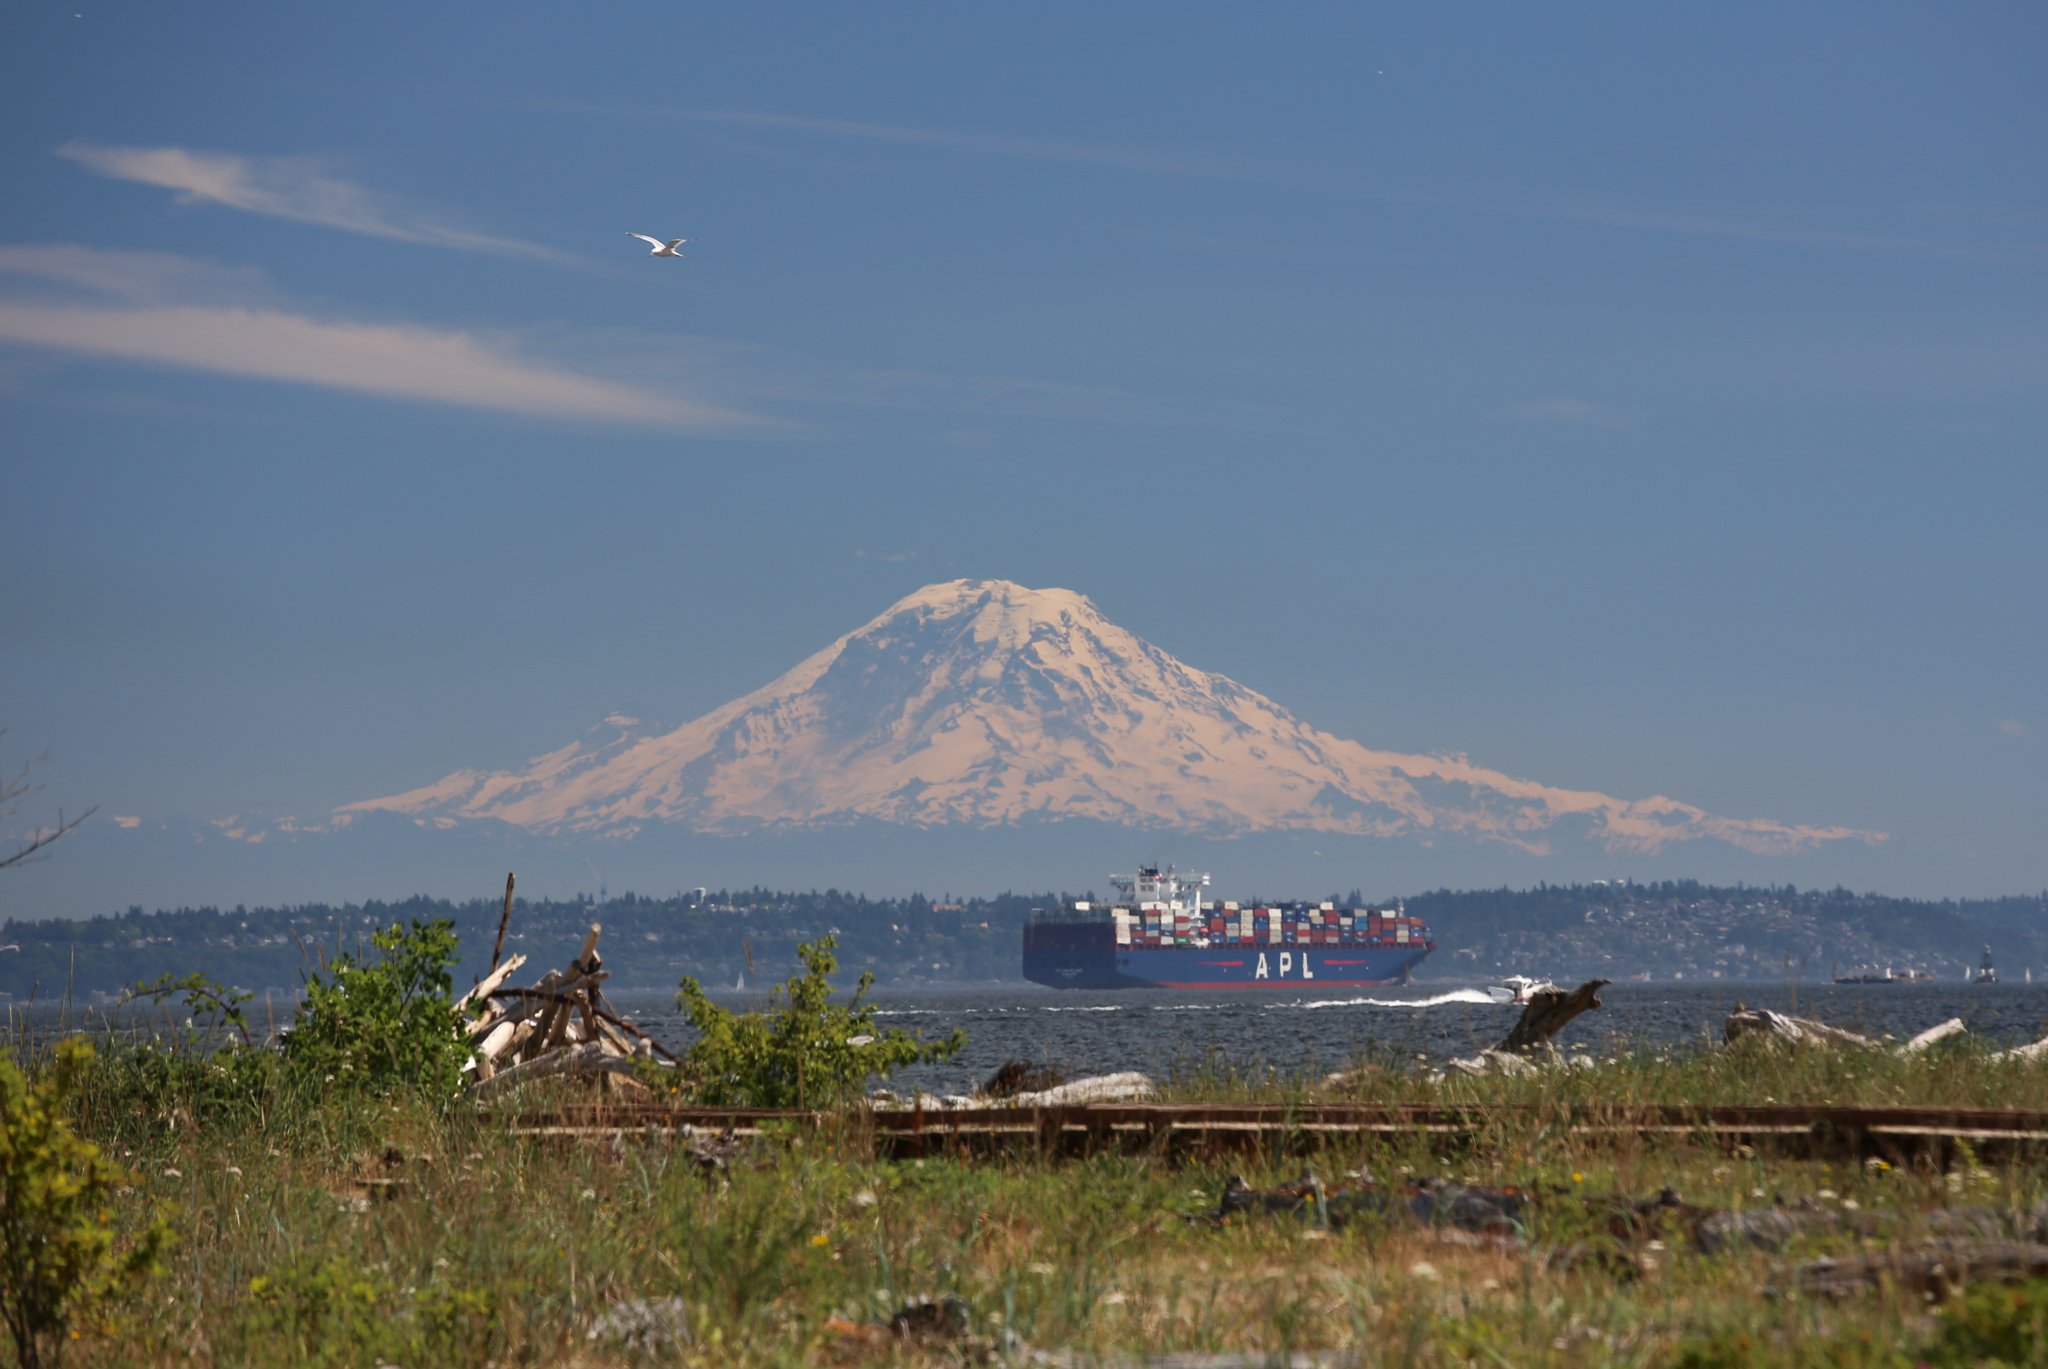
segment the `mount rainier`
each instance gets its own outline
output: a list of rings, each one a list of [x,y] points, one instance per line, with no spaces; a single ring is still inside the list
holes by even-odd
[[[670,731],[614,714],[581,739],[510,771],[460,770],[420,789],[343,806],[333,817],[338,826],[370,813],[398,813],[428,828],[495,820],[535,834],[627,836],[658,823],[713,836],[879,822],[910,828],[992,828],[1074,820],[1212,836],[1275,832],[1321,832],[1433,842],[1456,838],[1547,854],[1562,837],[1583,835],[1613,851],[1650,855],[1675,842],[1710,838],[1759,855],[1788,854],[1838,840],[1882,841],[1880,833],[1715,815],[1669,797],[1625,799],[1516,778],[1456,756],[1411,755],[1377,749],[1312,728],[1260,693],[1184,663],[1109,620],[1082,594],[994,580],[961,580],[922,588],[756,691]]]

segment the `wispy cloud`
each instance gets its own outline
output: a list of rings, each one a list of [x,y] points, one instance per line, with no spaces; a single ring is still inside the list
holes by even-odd
[[[125,147],[75,140],[56,149],[56,153],[102,176],[155,186],[176,192],[180,202],[214,204],[254,214],[321,226],[363,235],[453,249],[572,262],[575,257],[528,241],[477,232],[454,225],[333,174],[321,160],[307,157],[264,157],[172,147]]]
[[[2008,718],[2002,720],[1997,724],[1998,730],[2008,736],[2017,738],[2032,735],[2033,728],[2018,719]]]
[[[1460,193],[1371,183],[1352,173],[1307,167],[1282,167],[1186,156],[1159,151],[753,110],[693,108],[623,110],[582,105],[586,112],[675,118],[695,123],[978,155],[1087,166],[1140,173],[1297,189],[1366,203],[1568,223],[1603,229],[1825,249],[1958,257],[2039,265],[2048,261],[2032,220],[2012,214],[1983,223],[2002,232],[2000,239],[1976,239],[1861,229],[1822,222],[1813,213],[1634,205],[1578,195],[1545,195],[1504,191]]]
[[[1524,422],[1570,426],[1616,428],[1628,426],[1629,420],[1617,411],[1582,400],[1558,397],[1513,405],[1509,411],[1510,416]]]
[[[189,299],[202,295],[216,302],[231,300],[247,303],[267,299],[272,295],[266,274],[259,268],[227,266],[211,261],[158,251],[102,250],[74,244],[42,244],[34,245],[0,245],[0,275],[129,300]]]
[[[845,140],[919,147],[971,154],[1089,166],[1154,175],[1258,184],[1331,184],[1327,179],[1304,171],[1180,156],[1162,152],[1050,140],[748,110],[680,108],[644,112],[705,124],[809,134]]]
[[[222,299],[215,291],[222,281],[248,288],[251,276],[159,253],[100,253],[69,245],[0,248],[0,274],[42,285],[72,286],[70,298],[0,293],[0,342],[70,354],[309,385],[329,389],[530,416],[691,429],[765,428],[781,425],[654,388],[600,379],[524,353],[515,338],[412,324],[321,317],[280,305]],[[81,301],[78,289],[97,297]]]

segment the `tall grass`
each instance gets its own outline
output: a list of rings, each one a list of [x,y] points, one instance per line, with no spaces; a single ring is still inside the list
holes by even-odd
[[[1631,1251],[1633,1275],[1562,1254],[1611,1242],[1588,1195],[1652,1192],[1668,1183],[1697,1204],[1746,1208],[1800,1198],[1888,1221],[1882,1240],[1907,1240],[1926,1212],[1963,1205],[2024,1209],[2044,1197],[2039,1167],[1964,1164],[1952,1175],[1731,1154],[1681,1138],[1585,1138],[1556,1125],[1563,1108],[1756,1101],[2048,1107],[2048,1067],[2001,1060],[1965,1041],[1928,1057],[1759,1049],[1644,1052],[1534,1079],[1442,1077],[1393,1049],[1360,1056],[1336,1096],[1368,1101],[1535,1104],[1447,1154],[1415,1138],[1348,1145],[1307,1160],[1274,1153],[1174,1162],[1157,1156],[882,1163],[860,1130],[786,1136],[714,1174],[669,1142],[567,1143],[514,1136],[469,1109],[409,1093],[378,1102],[284,1079],[261,1051],[206,1057],[134,1041],[109,1042],[78,1103],[78,1125],[142,1173],[130,1204],[173,1203],[180,1235],[167,1272],[110,1327],[85,1329],[68,1362],[87,1365],[362,1364],[513,1365],[958,1363],[956,1349],[898,1344],[872,1329],[911,1296],[957,1296],[979,1332],[1079,1354],[1347,1351],[1362,1365],[1540,1364],[1891,1364],[1884,1356],[1935,1343],[1943,1326],[1916,1297],[1886,1289],[1840,1307],[1785,1293],[1788,1259],[1861,1248],[1851,1229],[1809,1236],[1788,1253],[1697,1254],[1679,1240]],[[1533,1252],[1444,1245],[1430,1233],[1381,1222],[1329,1233],[1292,1218],[1209,1221],[1232,1171],[1259,1185],[1293,1177],[1308,1166],[1334,1184],[1359,1169],[1388,1182],[1431,1173],[1536,1191]],[[1299,1101],[1328,1095],[1311,1079],[1192,1059],[1175,1063],[1169,1096]],[[637,1305],[647,1312],[639,1345],[594,1333],[608,1312]]]

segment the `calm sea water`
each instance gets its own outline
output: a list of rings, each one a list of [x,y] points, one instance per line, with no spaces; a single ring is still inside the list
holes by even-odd
[[[1071,1076],[1136,1069],[1159,1074],[1209,1061],[1302,1074],[1328,1072],[1364,1048],[1386,1048],[1436,1061],[1495,1045],[1522,1011],[1473,988],[1394,987],[1329,994],[1260,991],[1199,994],[1159,990],[1084,993],[1023,987],[877,993],[880,1023],[936,1036],[963,1027],[969,1043],[952,1061],[899,1076],[901,1084],[943,1092],[966,1092],[1010,1058],[1057,1066]],[[1724,1016],[1738,1004],[1797,1013],[1864,1033],[1905,1038],[1955,1016],[1974,1034],[2007,1045],[2048,1035],[2048,986],[1935,984],[1852,986],[1723,983],[1713,985],[1615,984],[1601,990],[1602,1008],[1579,1017],[1558,1039],[1563,1048],[1581,1044],[1598,1055],[1718,1042]],[[686,1033],[666,994],[623,998],[619,1005],[665,1041],[679,1041]],[[762,1001],[751,995],[725,994],[720,999],[734,1007]]]
[[[1217,1062],[1236,1068],[1315,1076],[1340,1066],[1362,1050],[1387,1051],[1435,1062],[1495,1045],[1521,1012],[1476,988],[1396,987],[1328,993],[1281,991],[1194,993],[1159,990],[1082,993],[1023,986],[882,992],[873,995],[881,1024],[940,1038],[958,1026],[967,1033],[967,1046],[950,1061],[899,1075],[893,1086],[964,1094],[1012,1058],[1057,1067],[1069,1077],[1133,1069],[1160,1076]],[[1600,991],[1604,1007],[1577,1018],[1558,1040],[1603,1057],[1631,1050],[1686,1049],[1718,1041],[1724,1017],[1739,1003],[1809,1016],[1870,1035],[1903,1038],[1957,1016],[1974,1035],[1997,1044],[2018,1044],[2048,1035],[2048,985],[1903,984],[1866,986],[1721,982],[1711,985],[1615,983]],[[627,991],[613,996],[616,1007],[666,1044],[686,1045],[689,1032],[668,991]],[[70,1012],[65,1025],[90,1031],[110,1026],[149,1031],[174,1025],[169,1009]],[[57,1009],[48,1004],[9,1013],[10,1036],[35,1038],[57,1030]],[[765,995],[725,992],[713,996],[733,1008],[762,1007]],[[280,1024],[291,1009],[281,1001],[273,1005]],[[252,1018],[259,1031],[266,1018],[259,1003]]]

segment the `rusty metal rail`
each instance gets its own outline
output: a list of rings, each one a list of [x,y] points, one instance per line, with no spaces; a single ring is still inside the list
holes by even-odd
[[[831,1132],[866,1141],[883,1157],[1083,1154],[1111,1150],[1176,1154],[1259,1149],[1290,1153],[1409,1138],[1448,1148],[1483,1143],[1488,1134],[1540,1127],[1556,1138],[1618,1142],[1626,1138],[1689,1140],[1730,1149],[1743,1145],[1814,1156],[1946,1161],[1960,1141],[1980,1153],[2048,1152],[2048,1112],[1950,1108],[1801,1105],[1665,1105],[1613,1107],[1524,1104],[1470,1105],[1316,1103],[1312,1104],[1093,1104],[1045,1108],[991,1107],[957,1110],[862,1110],[829,1114],[794,1110],[673,1108],[643,1105],[579,1105],[546,1112],[500,1116],[515,1134],[562,1139],[719,1134],[747,1137],[790,1132]]]

